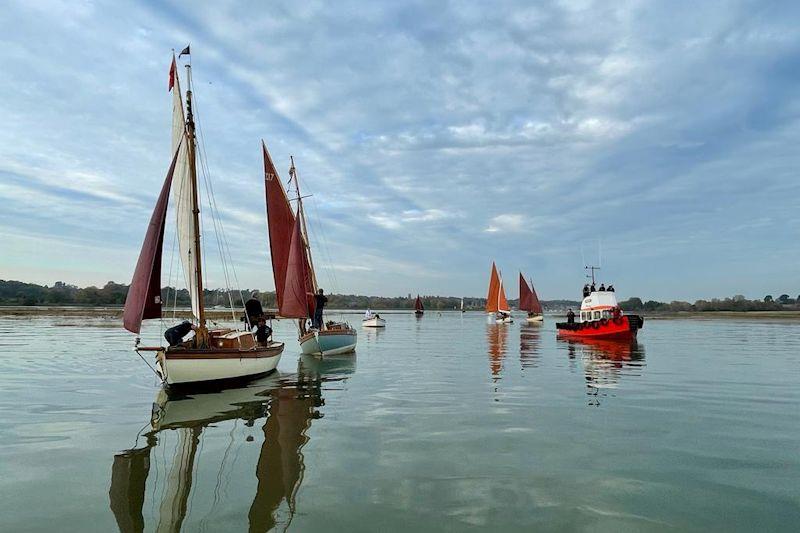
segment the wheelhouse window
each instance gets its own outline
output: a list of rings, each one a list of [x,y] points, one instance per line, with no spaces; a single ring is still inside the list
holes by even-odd
[[[594,311],[594,319],[596,320],[600,319],[601,315],[600,311]]]

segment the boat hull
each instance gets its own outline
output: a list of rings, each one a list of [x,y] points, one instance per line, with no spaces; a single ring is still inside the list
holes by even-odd
[[[372,317],[374,318],[362,320],[362,327],[385,327],[386,323],[385,319],[380,318],[376,317]]]
[[[277,366],[284,348],[284,343],[272,343],[268,346],[257,346],[248,350],[228,349],[167,349],[159,351],[157,355],[157,369],[163,381],[169,385],[175,385],[247,378],[268,373],[274,370]]]
[[[350,353],[355,350],[357,342],[357,332],[353,329],[344,329],[340,330],[328,330],[308,333],[300,338],[300,346],[303,354],[310,355],[318,355],[323,356]]]
[[[642,318],[636,315],[626,315],[616,319],[595,321],[578,323],[556,323],[558,336],[565,338],[580,339],[600,339],[622,341],[629,341],[635,339],[639,330],[642,326],[643,322]]]
[[[526,322],[531,323],[538,323],[543,322],[543,315],[535,315],[537,316],[532,316],[526,317]]]

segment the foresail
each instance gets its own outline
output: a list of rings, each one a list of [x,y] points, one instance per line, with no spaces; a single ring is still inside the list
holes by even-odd
[[[279,315],[288,318],[306,318],[311,316],[307,291],[308,274],[305,256],[305,246],[302,236],[299,219],[296,219],[291,237],[286,271],[285,282],[282,292],[283,296],[282,302],[279,306]]]
[[[498,310],[505,312],[510,312],[510,307],[507,300],[502,281],[501,278],[499,282]]]
[[[538,296],[531,281],[531,307],[530,311],[537,314],[542,314],[543,310],[542,306],[538,298]]]
[[[167,174],[151,218],[149,224],[126,299],[123,317],[123,324],[126,329],[134,333],[140,333],[142,319],[157,318],[161,317],[161,264],[164,232],[170,189],[178,155],[176,151]]]
[[[195,208],[189,164],[188,142],[181,142],[186,140],[186,124],[178,74],[174,73],[173,101],[172,146],[173,152],[179,147],[172,186],[176,218],[178,246],[185,279],[185,284],[191,299],[192,313],[197,319],[200,315],[199,308],[197,262],[195,257],[197,253],[193,212]]]

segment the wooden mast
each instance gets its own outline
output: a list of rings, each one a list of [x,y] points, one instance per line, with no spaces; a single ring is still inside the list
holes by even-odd
[[[187,101],[187,126],[189,173],[192,189],[193,207],[192,212],[194,228],[195,252],[195,261],[197,277],[197,289],[199,330],[197,334],[198,344],[203,345],[207,344],[207,334],[204,305],[200,233],[199,208],[196,163],[196,146],[195,127],[192,109],[192,96],[191,65],[186,65],[187,73],[187,83],[188,87],[186,95]]]
[[[301,194],[299,188],[299,181],[297,175],[296,168],[293,160],[293,156],[290,156],[291,165],[289,171],[290,177],[294,179],[296,190],[298,206],[298,216],[300,216],[301,225],[303,236],[304,244],[306,248],[306,254],[308,258],[313,293],[316,294],[317,288],[317,284],[314,265],[310,245],[310,241],[308,235]]]

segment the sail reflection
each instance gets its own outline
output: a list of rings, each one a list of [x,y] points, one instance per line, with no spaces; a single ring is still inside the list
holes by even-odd
[[[520,362],[522,369],[531,368],[535,368],[540,358],[541,331],[542,327],[540,322],[538,323],[522,323],[520,330]]]
[[[190,514],[214,518],[215,509],[227,493],[226,482],[240,485],[230,492],[235,498],[225,510],[241,509],[239,519],[248,521],[250,531],[267,531],[279,524],[288,526],[295,512],[297,492],[303,480],[305,466],[302,450],[309,440],[308,431],[313,420],[323,417],[320,409],[324,404],[322,382],[343,380],[355,370],[355,357],[349,356],[322,360],[304,356],[300,359],[297,376],[264,378],[244,387],[175,396],[160,390],[153,405],[149,431],[143,435],[144,444],[114,456],[109,494],[111,508],[121,532],[140,532],[146,528],[158,531],[180,531]],[[193,487],[200,462],[206,470],[212,464],[217,472],[212,501],[207,507],[200,503],[208,491],[206,486]],[[260,424],[257,440],[262,441],[257,456],[250,465],[242,464],[252,451],[253,436],[243,434]],[[214,447],[223,434],[229,442],[221,455]],[[254,485],[255,489],[249,500],[241,496]],[[160,459],[171,463],[160,470],[156,466]],[[206,518],[193,518],[193,524],[199,520],[201,525]],[[243,469],[251,475],[242,477],[239,472]],[[209,450],[203,455],[205,438]]]
[[[574,350],[581,354],[584,370],[584,375],[590,405],[599,405],[601,399],[607,396],[609,390],[616,389],[623,376],[639,376],[645,365],[645,353],[644,346],[638,343],[635,339],[631,341],[620,341],[583,339],[579,341],[567,340],[560,341],[568,343],[568,349],[571,354]]]
[[[508,324],[503,324],[489,323],[487,326],[487,339],[489,362],[490,370],[494,381],[500,380],[503,367],[503,361],[507,352]]]

